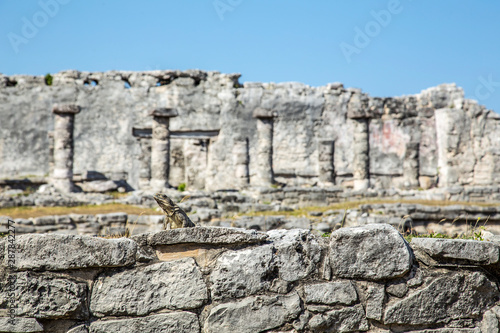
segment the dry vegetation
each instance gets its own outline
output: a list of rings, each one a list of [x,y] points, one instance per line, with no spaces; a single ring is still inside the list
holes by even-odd
[[[8,216],[12,218],[27,218],[54,215],[65,215],[73,213],[78,214],[103,214],[117,212],[124,212],[128,214],[143,215],[162,215],[162,211],[155,209],[142,207],[122,204],[114,203],[113,204],[93,205],[89,205],[70,207],[18,207],[0,208],[0,216]]]

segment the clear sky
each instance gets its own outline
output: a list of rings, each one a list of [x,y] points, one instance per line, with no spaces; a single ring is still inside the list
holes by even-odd
[[[373,96],[395,96],[417,93],[426,88],[440,84],[454,82],[465,89],[465,95],[500,113],[500,19],[500,1],[409,0],[359,1],[254,0],[152,1],[42,0],[38,1],[0,0],[0,72],[8,75],[15,74],[41,75],[68,69],[87,71],[177,69],[198,69],[242,73],[241,82],[250,81],[273,82],[298,81],[314,86],[340,81],[347,87],[357,87]]]

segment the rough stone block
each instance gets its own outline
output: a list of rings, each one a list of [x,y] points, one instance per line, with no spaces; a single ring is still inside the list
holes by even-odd
[[[133,241],[125,238],[115,239],[106,239],[94,237],[73,235],[43,234],[29,234],[16,237],[16,256],[15,269],[20,270],[34,269],[35,270],[57,270],[72,269],[92,267],[111,267],[126,266],[134,263],[137,248],[137,244]],[[5,258],[3,265],[6,265]]]
[[[473,318],[477,317],[488,308],[495,304],[500,295],[496,284],[488,279],[483,273],[477,272],[468,273],[464,272],[460,272],[452,275],[437,278],[431,282],[428,286],[409,295],[403,299],[388,306],[385,311],[384,319],[384,323],[391,324],[419,325],[440,323],[449,321],[450,319],[467,318]]]
[[[13,332],[22,333],[43,332],[43,328],[41,324],[37,320],[33,318],[26,318],[16,317],[13,324],[11,323],[10,318],[6,317],[0,317],[0,333],[9,333]]]
[[[321,257],[322,248],[314,236],[307,230],[299,230],[273,230],[266,233],[269,235],[269,240],[273,242],[272,244],[275,249],[275,261],[278,267],[280,279],[290,282],[298,281],[305,278],[318,269],[317,266]]]
[[[208,298],[208,291],[199,269],[192,258],[188,258],[170,262],[163,262],[140,268],[100,276],[94,284],[90,304],[90,309],[95,316],[102,317],[108,315],[137,315],[142,316],[161,309],[193,309],[201,306]]]
[[[367,331],[369,327],[366,319],[364,310],[362,306],[358,304],[352,307],[329,311],[323,314],[318,314],[312,317],[309,322],[309,326],[312,331],[325,333],[330,332],[344,332]]]
[[[255,248],[236,251],[227,251],[220,256],[215,267],[210,276],[212,294],[212,298],[216,300],[224,298],[232,298],[248,296],[258,292],[268,290],[274,279],[278,278],[279,271],[277,266],[274,262],[272,246],[268,245]]]
[[[106,333],[115,332],[126,333],[149,332],[195,333],[199,333],[200,329],[198,318],[195,314],[188,312],[173,312],[171,313],[157,314],[139,318],[103,320],[99,320],[91,323],[89,333]]]
[[[341,304],[344,305],[351,305],[357,301],[358,297],[352,282],[348,281],[337,281],[335,282],[330,282],[308,285],[304,286],[305,302],[309,304],[310,303],[333,305]]]
[[[300,302],[300,297],[295,293],[284,296],[263,296],[249,297],[237,302],[231,302],[218,305],[211,309],[209,314],[205,322],[205,328],[206,332],[230,333],[234,333],[235,329],[240,333],[252,333],[266,331],[280,326],[297,318],[301,311]]]
[[[16,316],[26,316],[45,319],[50,318],[65,318],[82,319],[88,317],[88,311],[86,307],[86,301],[88,297],[88,288],[86,283],[47,275],[36,275],[30,272],[15,273],[15,292]],[[0,293],[0,299],[7,299],[7,290]],[[2,307],[6,306],[5,302]]]
[[[148,244],[152,246],[189,243],[220,245],[227,244],[253,244],[265,241],[268,237],[266,234],[257,232],[255,230],[251,230],[232,228],[208,227],[197,227],[195,228],[183,228],[167,230],[153,234],[148,237]]]
[[[55,216],[41,216],[43,217],[39,217],[33,218],[33,224],[36,226],[45,226],[54,225],[56,224],[56,220]]]
[[[97,221],[101,224],[105,225],[109,225],[113,223],[118,223],[125,224],[127,221],[128,217],[127,213],[119,212],[115,213],[103,214],[97,214],[96,217]]]
[[[489,265],[498,263],[499,259],[499,246],[490,242],[478,241],[471,240],[451,239],[419,238],[412,238],[411,245],[417,255],[420,251],[428,255],[433,259],[437,261],[451,263],[455,260],[465,263],[484,265]]]
[[[83,325],[79,325],[70,329],[67,333],[89,333],[88,328],[89,327],[85,324],[81,324]]]
[[[330,261],[333,274],[339,277],[372,280],[380,280],[398,277],[405,275],[410,269],[413,258],[407,243],[395,228],[387,224],[371,224],[360,227],[342,228],[332,233],[330,244]]]

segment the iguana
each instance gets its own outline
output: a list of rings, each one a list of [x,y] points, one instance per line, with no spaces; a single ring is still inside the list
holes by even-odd
[[[153,197],[166,215],[163,226],[165,231],[169,222],[171,229],[191,227],[195,227],[195,225],[189,218],[185,212],[166,195],[159,192],[154,195]]]

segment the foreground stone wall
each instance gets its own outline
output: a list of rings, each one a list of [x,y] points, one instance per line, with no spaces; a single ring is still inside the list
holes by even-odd
[[[151,177],[151,131],[153,120],[149,113],[157,108],[174,108],[180,115],[170,120],[168,184],[175,186],[185,182],[190,189],[240,189],[249,186],[269,186],[274,181],[290,185],[344,186],[362,190],[366,188],[419,188],[482,185],[498,185],[500,177],[499,146],[500,115],[465,98],[462,89],[450,84],[427,89],[416,95],[391,98],[371,97],[357,89],[347,88],[338,83],[320,87],[311,87],[298,83],[238,83],[239,74],[224,74],[194,70],[187,71],[115,72],[96,73],[69,71],[54,74],[52,85],[47,87],[42,76],[0,76],[0,178],[48,176],[50,172],[51,139],[54,123],[52,111],[54,104],[78,105],[82,111],[75,116],[74,151],[74,172],[76,180],[95,180],[98,176],[116,181],[125,180],[133,189],[146,188]]]
[[[413,239],[410,244],[389,224],[338,229],[329,237],[316,237],[306,230],[276,230],[265,233],[240,229],[198,227],[138,235],[131,238],[108,239],[70,235],[25,235],[16,237],[16,256],[11,268],[7,268],[8,247],[6,238],[0,240],[0,253],[2,289],[0,293],[0,332],[225,332],[498,332],[500,309],[496,304],[500,298],[497,280],[499,273],[499,247],[496,243],[464,240]],[[16,317],[13,324],[7,318],[8,299],[7,279],[13,282]]]

